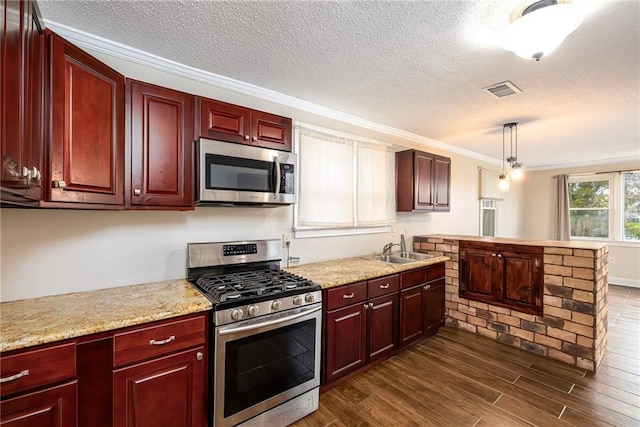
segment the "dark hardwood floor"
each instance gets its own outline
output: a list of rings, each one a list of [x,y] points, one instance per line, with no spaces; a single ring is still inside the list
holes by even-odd
[[[298,427],[317,426],[452,426],[640,426],[640,289],[609,285],[609,313],[607,353],[597,373],[593,374],[462,331],[446,327],[441,329],[439,334],[414,346],[391,359],[359,375],[321,395],[319,410],[294,424]]]

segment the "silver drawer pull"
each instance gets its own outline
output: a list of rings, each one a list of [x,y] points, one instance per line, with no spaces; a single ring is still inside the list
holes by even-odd
[[[5,383],[13,381],[21,378],[25,376],[29,375],[29,370],[24,370],[12,376],[11,376],[3,378],[0,378],[0,383]]]
[[[390,283],[389,285],[388,283],[384,285],[380,285],[380,289],[388,289],[390,287]]]
[[[355,293],[353,293],[346,295],[348,294],[343,295],[343,299],[350,299],[354,297],[355,295]]]
[[[171,342],[175,340],[175,336],[170,336],[170,337],[164,340],[156,341],[158,340],[153,340],[153,339],[149,341],[149,345],[163,345]]]

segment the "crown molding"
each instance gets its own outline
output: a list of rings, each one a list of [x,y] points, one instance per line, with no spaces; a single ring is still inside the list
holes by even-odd
[[[123,44],[52,21],[45,19],[45,25],[58,34],[81,48],[86,48],[148,67],[214,86],[223,89],[246,95],[324,117],[412,142],[483,161],[492,164],[499,164],[500,160],[452,145],[374,122],[271,90],[185,65]]]

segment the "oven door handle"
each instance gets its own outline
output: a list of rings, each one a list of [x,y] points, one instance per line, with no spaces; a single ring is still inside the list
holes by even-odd
[[[227,335],[236,333],[241,332],[249,331],[283,323],[308,315],[317,311],[321,310],[322,306],[318,306],[312,309],[304,311],[293,315],[277,319],[272,320],[250,325],[238,327],[237,328],[221,330],[217,333],[220,335]]]

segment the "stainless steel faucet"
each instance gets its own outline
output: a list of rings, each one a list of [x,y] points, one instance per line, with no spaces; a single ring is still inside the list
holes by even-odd
[[[383,254],[386,255],[390,254],[391,250],[393,247],[394,246],[399,246],[401,245],[392,242],[388,242],[390,243],[385,244],[383,248]]]
[[[406,246],[405,238],[404,234],[401,234],[400,239],[400,248],[401,252],[405,252],[407,251]]]

